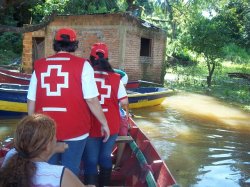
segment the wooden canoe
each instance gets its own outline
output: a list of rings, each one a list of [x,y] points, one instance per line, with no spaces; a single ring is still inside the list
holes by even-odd
[[[1,83],[0,84],[0,116],[15,115],[22,115],[26,113],[27,113],[27,93],[28,85],[15,84]]]
[[[0,67],[0,83],[8,83],[19,84],[28,85],[30,81],[31,75],[32,74],[29,74],[13,71],[3,68]],[[129,81],[126,86],[126,88],[138,88],[140,83],[140,81]]]
[[[173,93],[173,90],[161,87],[140,87],[138,88],[132,89],[128,89],[127,92],[128,92],[129,104],[129,108],[133,109],[134,108],[139,108],[155,106],[161,104],[165,99],[165,98]]]
[[[0,84],[0,116],[9,115],[15,115],[22,114],[27,112],[27,105],[26,107],[27,97],[28,85],[2,83],[1,83]],[[148,107],[158,105],[162,103],[166,97],[170,95],[174,91],[169,89],[160,87],[139,87],[141,88],[130,89],[126,90],[128,91],[129,106],[131,109],[136,108]]]
[[[118,137],[116,144],[121,143],[126,143],[125,148],[122,155],[120,169],[112,171],[111,184],[110,186],[120,186],[151,187],[163,187],[178,186],[175,180],[167,166],[165,162],[161,158],[149,139],[138,127],[132,119],[129,119],[130,127],[129,136]],[[0,167],[4,157],[12,144],[8,144],[8,145],[0,149]],[[115,147],[112,155],[112,159],[115,164],[117,150]]]
[[[140,82],[138,81],[129,81],[126,86],[126,89],[131,89],[138,88],[140,84]]]
[[[121,166],[119,171],[112,171],[112,185],[119,186],[126,186],[149,187],[168,187],[173,186],[177,187],[178,186],[175,180],[167,166],[165,162],[161,158],[153,145],[149,139],[141,130],[130,117],[129,124],[130,124],[129,137],[133,139],[127,141],[125,148],[123,152],[121,162]],[[116,156],[116,149],[113,154],[114,159]]]
[[[0,82],[3,83],[8,83],[19,84],[28,85],[30,81],[31,76],[32,75],[23,73],[11,71],[3,68],[0,68]]]

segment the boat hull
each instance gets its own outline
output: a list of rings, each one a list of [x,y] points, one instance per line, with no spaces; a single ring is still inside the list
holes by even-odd
[[[9,83],[18,84],[29,85],[30,80],[31,78],[31,74],[22,73],[18,72],[11,71],[7,69],[1,68],[0,69],[0,83]],[[130,89],[134,88],[138,88],[140,84],[140,82],[138,81],[129,81],[126,86],[126,88]]]
[[[6,69],[0,68],[0,82],[3,83],[8,83],[19,84],[28,85],[30,81],[31,76],[32,75],[18,72],[13,72]]]
[[[27,112],[27,97],[28,85],[10,84],[6,84],[2,83],[1,85],[0,83],[0,115],[8,115],[8,111],[11,115],[15,114],[22,114]],[[128,90],[128,91],[129,108],[133,109],[135,108],[139,108],[155,106],[161,104],[165,99],[165,98],[173,93],[173,91],[166,88],[156,87],[139,87],[141,88],[129,89]]]
[[[131,118],[129,119],[130,129],[129,134],[131,138],[129,141],[125,142],[124,141],[121,143],[125,143],[125,148],[123,151],[119,170],[112,169],[111,182],[110,186],[127,186],[150,187],[157,187],[178,186],[175,180],[167,166],[165,162],[161,158],[151,142],[148,138],[135,123]],[[4,147],[0,149],[0,168],[5,155],[13,145],[13,143],[10,143]],[[117,151],[117,146],[112,153],[112,159],[114,165],[116,161]],[[116,142],[116,146],[117,144],[120,142]],[[79,179],[82,179],[81,175]]]
[[[27,113],[27,91],[28,87],[27,85],[11,84],[7,84],[1,83],[0,86],[0,114],[1,116],[12,115],[22,115],[26,113]]]
[[[126,89],[130,89],[137,88],[139,87],[140,83],[139,81],[129,81],[126,86]]]
[[[133,141],[127,143],[123,152],[121,162],[121,166],[119,171],[112,171],[112,185],[123,186],[129,186],[152,187],[164,187],[176,185],[177,186],[176,182],[165,162],[161,158],[151,142],[148,138],[135,123],[130,117],[129,121],[130,127],[129,135],[132,137]],[[117,155],[113,152],[114,157]]]
[[[127,91],[132,93],[128,95],[129,103],[129,108],[133,109],[134,108],[138,108],[149,107],[159,105],[165,100],[167,96],[171,95],[173,92],[173,90],[165,89],[167,88],[153,87],[140,87],[142,88],[130,89]]]

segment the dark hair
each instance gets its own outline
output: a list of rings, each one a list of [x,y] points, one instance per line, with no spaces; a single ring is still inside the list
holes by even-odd
[[[108,61],[108,58],[104,58],[104,57],[103,53],[97,52],[97,54],[99,58],[97,59],[96,60],[94,56],[90,56],[91,65],[96,69],[99,70],[103,70],[109,72],[114,72],[113,68],[112,67]]]
[[[17,153],[12,156],[0,170],[0,186],[3,187],[21,187],[23,186],[28,187],[32,186],[32,179],[36,171],[36,166],[32,159],[39,156],[43,152],[50,141],[52,141],[55,135],[55,125],[54,121],[50,118],[44,115],[40,114],[35,114],[33,115],[24,117],[19,123],[16,130],[14,140],[14,145]]]
[[[78,41],[70,42],[70,40],[69,35],[63,35],[65,34],[61,35],[61,39],[62,38],[64,39],[60,41],[56,40],[55,39],[53,45],[54,51],[58,52],[61,51],[71,52],[75,52],[78,47]]]

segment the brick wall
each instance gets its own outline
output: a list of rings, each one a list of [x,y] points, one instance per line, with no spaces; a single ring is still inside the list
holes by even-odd
[[[52,46],[55,33],[59,28],[66,27],[70,27],[76,30],[79,43],[78,49],[75,53],[75,55],[87,58],[89,58],[90,50],[92,43],[103,41],[108,45],[109,51],[109,58],[111,65],[115,68],[120,68],[125,70],[128,74],[130,80],[144,79],[159,82],[162,63],[165,51],[165,43],[166,37],[165,32],[156,29],[143,27],[138,20],[126,14],[103,14],[99,15],[89,15],[67,16],[59,16],[42,31],[44,32],[38,31],[33,33],[27,33],[24,35],[23,46],[23,69],[27,72],[31,72],[32,68],[32,37],[45,36],[45,57],[54,54]],[[140,47],[141,37],[144,37],[152,39],[152,57],[140,57]],[[147,61],[147,63],[143,62]]]
[[[23,47],[22,64],[22,69],[27,73],[31,73],[32,71],[32,44],[33,46],[32,39],[32,32],[28,32],[30,33],[25,33],[23,37]]]

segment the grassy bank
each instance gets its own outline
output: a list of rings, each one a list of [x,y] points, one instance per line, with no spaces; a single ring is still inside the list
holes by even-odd
[[[212,86],[208,89],[206,82],[207,71],[207,67],[200,64],[192,66],[182,67],[184,66],[177,66],[171,67],[166,70],[167,74],[165,77],[165,86],[170,87],[181,90],[209,95],[215,97],[224,101],[238,106],[245,110],[250,112],[250,80],[244,79],[243,78],[229,77],[227,73],[237,72],[250,74],[250,64],[234,64],[229,62],[225,62],[221,64],[221,66],[216,68],[213,77]],[[167,78],[167,75],[175,75],[171,79]]]

